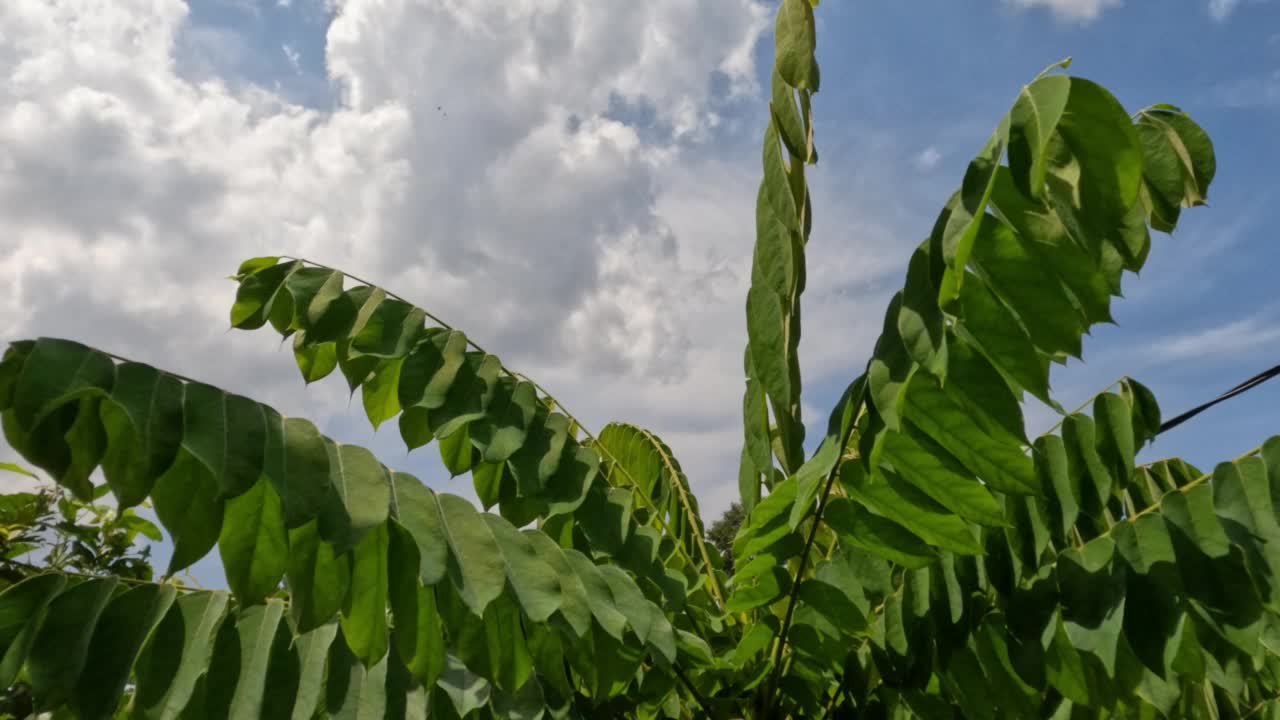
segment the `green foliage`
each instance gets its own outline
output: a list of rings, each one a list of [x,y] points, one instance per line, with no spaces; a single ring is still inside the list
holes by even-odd
[[[725,572],[729,575],[733,576],[735,567],[732,549],[733,541],[746,517],[745,511],[741,502],[733,502],[720,518],[714,522],[708,530],[707,535],[708,541],[719,551]]]
[[[152,523],[129,509],[122,510],[100,501],[109,491],[106,487],[97,488],[93,502],[81,502],[58,488],[42,487],[35,491],[0,494],[0,590],[39,572],[51,569],[93,575],[109,574],[137,580],[151,580],[153,573],[149,560],[149,548],[142,545],[143,540],[161,540],[160,530]],[[35,476],[15,465],[14,472]]]
[[[1160,409],[1144,385],[1124,377],[1038,439],[1026,437],[1022,405],[1028,396],[1062,411],[1050,388],[1050,365],[1080,357],[1089,328],[1108,321],[1125,273],[1140,271],[1152,246],[1150,230],[1172,231],[1183,209],[1203,204],[1216,169],[1210,139],[1182,110],[1161,104],[1130,115],[1103,87],[1049,68],[1021,90],[908,262],[904,286],[891,300],[872,357],[835,406],[816,450],[806,457],[799,368],[800,306],[812,212],[804,168],[815,161],[812,100],[819,87],[814,6],[809,0],[780,4],[747,318],[739,513],[705,530],[688,480],[669,447],[647,429],[615,422],[594,436],[539,386],[421,308],[331,268],[288,257],[255,257],[240,266],[230,323],[241,330],[268,328],[288,340],[307,383],[339,372],[375,427],[394,420],[410,450],[435,442],[451,476],[470,476],[484,511],[384,466],[367,450],[328,439],[309,422],[236,395],[61,339],[14,342],[0,363],[0,402],[6,438],[26,459],[83,500],[111,491],[122,508],[149,501],[176,544],[170,574],[219,549],[231,593],[48,572],[30,577],[0,593],[0,685],[24,678],[37,708],[105,718],[122,705],[136,717],[752,717],[1247,717],[1280,712],[1280,514],[1280,437],[1205,474],[1175,458],[1141,465],[1135,459],[1160,429]]]

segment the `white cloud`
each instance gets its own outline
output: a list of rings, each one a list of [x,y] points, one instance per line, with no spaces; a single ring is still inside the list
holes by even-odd
[[[1223,21],[1235,10],[1239,3],[1239,0],[1209,0],[1208,7],[1208,12],[1213,19],[1217,21]]]
[[[913,165],[921,172],[929,172],[936,168],[942,158],[942,154],[938,147],[934,145],[930,145],[913,156],[912,161]]]
[[[90,1],[7,0],[0,4],[0,287],[0,340],[42,334],[71,337],[242,391],[341,429],[351,424],[332,415],[347,403],[337,381],[303,393],[286,352],[270,356],[265,335],[224,332],[233,285],[223,279],[242,258],[273,251],[310,257],[379,281],[457,323],[520,369],[529,369],[593,424],[618,417],[650,423],[676,447],[699,487],[732,487],[735,433],[743,337],[741,300],[748,274],[756,169],[687,157],[722,131],[735,96],[754,93],[753,45],[767,24],[768,9],[755,0],[602,4],[554,0],[342,0],[328,30],[326,64],[342,95],[335,110],[322,112],[289,104],[268,90],[218,77],[181,56],[180,33],[194,31],[179,0]],[[645,109],[653,123],[630,120],[618,107]]]
[[[1150,356],[1164,361],[1201,359],[1220,356],[1232,356],[1273,347],[1280,345],[1280,326],[1274,322],[1275,313],[1267,313],[1192,332],[1172,336],[1156,342],[1150,347]]]
[[[1225,106],[1238,109],[1255,108],[1280,107],[1280,68],[1270,72],[1250,74],[1233,81],[1223,83],[1214,90],[1215,97]]]
[[[281,49],[293,70],[297,74],[301,74],[302,70],[300,65],[301,55],[297,50],[288,44],[284,44]]]
[[[1043,7],[1048,9],[1059,19],[1078,22],[1085,22],[1094,20],[1100,16],[1106,8],[1120,6],[1123,0],[1005,0],[1015,6],[1021,8]]]

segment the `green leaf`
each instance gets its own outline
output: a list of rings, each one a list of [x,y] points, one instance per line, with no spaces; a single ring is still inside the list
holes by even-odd
[[[422,582],[428,586],[436,584],[444,577],[449,566],[449,544],[446,536],[447,530],[441,506],[437,501],[438,496],[411,475],[397,472],[391,475],[393,491],[394,515],[398,523],[408,531],[418,548],[420,567],[419,572]]]
[[[544,532],[536,530],[523,530],[523,534],[531,543],[541,559],[554,570],[559,582],[558,613],[580,638],[590,629],[592,614],[584,581],[578,574],[562,548]]]
[[[451,434],[459,425],[483,418],[497,391],[499,375],[502,369],[501,363],[495,356],[478,353],[466,353],[466,360],[449,386],[443,402],[440,406],[429,410],[428,416],[428,427],[439,436]],[[474,427],[472,432],[473,442],[476,438]]]
[[[286,573],[286,579],[291,598],[290,615],[300,633],[307,633],[328,623],[342,609],[350,583],[350,566],[347,557],[338,554],[332,545],[320,539],[317,522],[313,521],[289,531],[289,551]]]
[[[1068,456],[1062,438],[1056,435],[1045,435],[1036,440],[1033,447],[1033,459],[1042,494],[1052,500],[1048,504],[1049,513],[1053,522],[1052,529],[1056,541],[1061,544],[1075,525],[1078,516],[1081,491],[1070,469]]]
[[[840,482],[852,499],[867,507],[871,511],[899,524],[933,546],[960,554],[970,555],[981,553],[981,547],[969,525],[960,518],[947,511],[926,495],[888,471],[880,471],[870,478],[858,461],[851,461],[841,464]]]
[[[399,400],[403,407],[417,406],[428,408],[439,408],[445,404],[452,386],[465,365],[467,342],[466,334],[456,331],[444,331],[429,335],[427,339],[417,344],[406,358],[401,374],[399,389]]]
[[[776,69],[784,81],[792,87],[816,92],[819,87],[819,75],[814,53],[816,46],[816,31],[813,10],[808,0],[783,0],[778,12],[775,25],[775,37]]]
[[[578,444],[570,438],[566,440],[566,445],[555,474],[550,480],[544,498],[547,502],[546,515],[550,517],[576,512],[583,506],[592,487],[599,485],[595,480],[600,471],[600,456],[594,451]]]
[[[1092,419],[1082,414],[1074,414],[1064,418],[1062,426],[1062,436],[1067,455],[1069,472],[1081,484],[1081,508],[1095,518],[1101,517],[1102,510],[1111,498],[1114,481],[1098,454],[1096,438],[1096,427]],[[1092,492],[1087,492],[1085,483]]]
[[[362,387],[362,402],[368,418],[376,430],[382,423],[398,414],[401,409],[398,397],[398,384],[404,361],[403,358],[394,358],[388,361],[381,363]]]
[[[627,574],[617,567],[610,565],[601,565],[598,569],[608,585],[619,610],[626,618],[631,628],[642,642],[646,643],[669,662],[674,662],[676,651],[674,630],[659,607],[648,601],[640,590]]]
[[[762,387],[776,408],[790,408],[793,401],[791,382],[791,373],[787,360],[788,355],[785,325],[786,317],[781,300],[777,294],[767,288],[753,287],[748,291],[747,304],[747,323],[752,363]]]
[[[581,581],[586,593],[587,602],[593,616],[600,627],[613,638],[620,640],[627,625],[627,617],[622,614],[621,609],[615,601],[610,586],[599,567],[583,554],[575,550],[569,549],[564,552],[565,557]]]
[[[7,462],[0,462],[0,470],[22,475],[38,480],[38,476],[30,471],[16,464]]]
[[[900,478],[910,483],[942,505],[962,518],[982,525],[997,526],[1004,524],[1003,509],[995,497],[954,458],[942,447],[907,422],[902,432],[886,432],[882,458],[891,464]]]
[[[944,316],[938,304],[938,289],[933,282],[928,240],[924,242],[913,254],[909,263],[905,288],[901,296],[901,311],[897,318],[898,332],[909,356],[925,370],[941,379],[945,378],[948,362]]]
[[[1216,467],[1212,478],[1213,504],[1217,515],[1231,542],[1246,553],[1252,575],[1262,582],[1255,583],[1265,594],[1262,599],[1273,608],[1280,607],[1280,588],[1275,580],[1280,577],[1280,553],[1275,552],[1275,548],[1280,547],[1280,529],[1267,475],[1267,464],[1261,457],[1247,457],[1235,463],[1223,463]]]
[[[331,622],[299,636],[296,643],[300,660],[298,691],[295,699],[292,720],[311,720],[320,709],[326,676],[326,661],[338,630],[338,623]]]
[[[267,684],[269,663],[279,621],[283,615],[284,605],[280,600],[270,600],[266,604],[253,606],[241,611],[236,619],[235,625],[239,641],[240,657],[239,674],[230,708],[230,717],[256,717],[260,716]]]
[[[389,515],[391,500],[390,480],[387,471],[367,448],[328,441],[326,445],[329,457],[330,481],[335,492],[322,513],[320,527],[322,536],[343,548],[353,546],[363,535],[384,522]]]
[[[1048,392],[1048,357],[1038,352],[1017,318],[978,278],[970,277],[960,289],[960,333],[970,345],[975,345],[1005,377],[1052,407],[1058,406]]]
[[[747,378],[743,402],[744,432],[745,436],[743,453],[741,466],[745,484],[741,484],[740,489],[745,510],[749,512],[760,498],[759,476],[769,471],[773,466],[768,427],[768,408],[763,389],[759,382],[753,378]]]
[[[184,449],[179,454],[172,466],[157,481],[152,491],[152,499],[157,516],[174,541],[174,549],[166,574],[171,575],[190,566],[205,556],[216,545],[221,530],[224,503],[216,477],[205,465]]]
[[[806,120],[796,103],[795,90],[783,79],[775,63],[771,75],[771,91],[770,108],[772,116],[779,129],[779,135],[789,154],[806,162],[810,159],[807,147],[809,140],[805,126]]]
[[[230,320],[232,327],[249,330],[260,328],[266,323],[278,294],[288,275],[301,267],[301,262],[289,262],[281,264],[266,264],[267,258],[259,258],[245,262],[240,269],[240,273],[243,277],[237,290],[235,302],[230,313]]]
[[[1066,107],[1071,88],[1071,79],[1063,75],[1050,75],[1039,78],[1022,89],[1010,113],[1009,161],[1020,190],[1029,197],[1040,198],[1044,192],[1047,148]]]
[[[492,692],[492,688],[489,683],[469,670],[455,657],[451,655],[447,659],[447,665],[438,682],[439,688],[445,693],[458,717],[468,717],[474,710],[484,707],[489,703]]]
[[[283,418],[273,411],[268,412],[265,472],[281,499],[286,528],[294,529],[319,516],[327,496],[332,492],[329,480],[330,464],[325,439],[311,422],[297,418]]]
[[[68,465],[54,477],[59,484],[71,490],[78,498],[87,499],[93,496],[93,484],[90,476],[101,461],[106,449],[107,437],[100,420],[101,399],[97,397],[85,397],[64,409],[77,411],[75,419],[63,436],[70,453]]]
[[[1057,567],[1065,631],[1074,648],[1098,658],[1109,677],[1114,677],[1117,648],[1123,624],[1126,600],[1126,585],[1123,565],[1112,562],[1116,543],[1104,535],[1080,548],[1070,548],[1059,555]]]
[[[998,430],[1001,426],[983,413],[970,412],[965,406],[973,403],[951,391],[944,391],[932,376],[917,373],[913,378],[907,393],[907,419],[945,449],[973,474],[999,492],[1018,494],[1036,494],[1039,490],[1031,460],[1026,455],[1022,440],[1006,430]],[[1008,387],[998,386],[999,390],[1008,393]]]
[[[354,287],[332,298],[322,315],[307,328],[310,342],[343,342],[359,335],[371,316],[386,297],[384,290],[361,285]]]
[[[0,685],[9,688],[25,662],[44,617],[48,605],[64,588],[67,578],[58,574],[45,574],[29,577],[5,589],[0,595]]]
[[[794,478],[790,478],[776,486],[770,494],[758,504],[740,530],[733,543],[733,553],[736,558],[747,558],[754,554],[770,547],[784,538],[793,534],[789,522],[790,514],[797,496],[797,484]]]
[[[274,266],[279,262],[280,258],[276,256],[263,256],[245,260],[240,265],[236,274],[239,277],[250,275],[270,267]]]
[[[84,667],[94,669],[82,674],[71,698],[71,707],[83,718],[112,718],[130,677],[134,662],[145,641],[167,613],[177,594],[172,586],[142,585],[116,596],[101,613],[89,645]]]
[[[384,358],[403,358],[408,354],[424,331],[425,312],[401,300],[387,299],[378,304],[358,333],[352,338],[351,349],[356,353]]]
[[[745,612],[776,602],[790,592],[792,585],[791,576],[784,567],[778,564],[778,559],[768,554],[760,554],[744,565],[735,576],[735,581],[732,593],[726,602],[725,611],[731,613]]]
[[[389,524],[390,546],[388,562],[389,580],[389,598],[393,619],[393,637],[398,655],[406,670],[428,687],[432,686],[444,668],[445,658],[444,628],[438,613],[434,590],[429,586],[424,587],[419,580],[419,554],[414,540],[407,530],[394,521]]]
[[[1059,125],[1060,148],[1052,150],[1050,186],[1057,210],[1070,216],[1083,234],[1075,233],[1077,241],[1098,255],[1097,243],[1105,242],[1123,255],[1125,245],[1119,233],[1137,199],[1142,176],[1142,153],[1136,129],[1127,112],[1107,90],[1090,81],[1073,77],[1067,105]],[[1127,268],[1135,271],[1142,265],[1132,256],[1124,261]]]
[[[369,668],[383,660],[388,649],[387,618],[388,586],[388,560],[389,534],[385,522],[366,534],[355,546],[351,555],[351,583],[341,617],[341,629],[350,649]]]
[[[557,573],[547,564],[535,549],[531,540],[503,519],[489,513],[479,513],[480,517],[485,521],[501,554],[500,558],[505,567],[506,576],[512,587],[524,613],[532,622],[543,622],[560,607],[561,591]]]
[[[313,267],[302,267],[289,275],[285,281],[285,286],[292,298],[293,314],[292,325],[295,329],[305,331],[317,324],[324,315],[332,302],[342,294],[344,277],[341,273],[327,268]]]
[[[994,292],[1016,313],[1038,349],[1050,356],[1062,353],[1079,358],[1081,353],[1081,336],[1087,328],[1087,320],[1060,280],[1041,258],[1030,251],[1026,239],[1022,238],[1008,225],[989,215],[981,225],[973,249],[973,262],[979,275]]]
[[[1060,616],[1055,614],[1051,622],[1053,629],[1046,656],[1046,677],[1051,685],[1071,701],[1089,705],[1092,701],[1089,681],[1090,677],[1083,660],[1068,636]]]
[[[326,685],[326,708],[330,717],[343,720],[373,720],[384,717],[386,706],[386,680],[390,654],[385,655],[381,661],[366,669],[352,653],[340,634],[331,644],[328,665],[328,681]]]
[[[234,497],[248,490],[258,479],[263,469],[263,461],[267,438],[266,421],[262,406],[246,398],[229,394],[208,385],[190,383],[185,387],[183,447],[189,455],[201,462],[215,479],[223,495]]]
[[[364,384],[372,381],[374,372],[384,364],[378,357],[359,355],[351,350],[349,338],[336,342],[335,351],[337,356],[338,368],[346,380],[349,391],[354,395],[355,391]]]
[[[823,519],[838,535],[841,541],[875,554],[908,568],[919,568],[927,566],[937,559],[937,553],[919,538],[898,524],[879,515],[874,514],[845,498],[838,497],[830,500],[823,514]]]
[[[261,717],[283,718],[292,716],[301,680],[301,660],[294,646],[295,638],[287,623],[278,623],[271,643],[268,660],[265,687],[270,689],[264,692],[260,713]]]
[[[439,494],[434,496],[438,502],[442,526],[453,559],[447,567],[463,601],[475,612],[481,615],[487,606],[502,593],[507,578],[502,549],[484,518],[466,500],[445,494]]]
[[[558,413],[550,413],[539,407],[528,427],[525,442],[507,461],[519,495],[531,500],[540,499],[545,490],[545,482],[556,473],[568,436],[569,419]]]
[[[173,720],[179,717],[192,695],[199,680],[208,669],[215,636],[225,616],[229,598],[226,592],[195,592],[178,597],[155,630],[135,666],[136,686],[133,704],[134,712],[140,717],[150,720]]]
[[[940,218],[930,239],[931,246],[936,248],[946,266],[939,289],[938,301],[941,306],[948,306],[959,294],[964,276],[964,270],[976,245],[982,245],[981,236],[985,227],[994,222],[986,212],[1000,159],[1008,141],[1009,117],[1005,116],[979,154],[970,161],[960,188]]]
[[[456,477],[471,470],[473,450],[467,424],[464,424],[449,436],[440,438],[439,447],[442,460],[452,477]]]
[[[150,492],[157,478],[173,463],[183,438],[183,406],[184,388],[179,379],[148,366],[135,363],[122,363],[116,369],[116,376],[109,402],[102,403],[100,410],[101,418],[108,440],[102,463],[103,472],[121,507],[131,507],[143,501]]]
[[[991,200],[999,214],[1016,233],[1029,253],[1040,258],[1047,271],[1058,279],[1071,293],[1089,323],[1112,322],[1110,305],[1113,292],[1119,285],[1120,266],[1108,266],[1074,240],[1062,220],[1048,204],[1028,198],[1015,185],[1016,180],[1008,170],[1001,168],[997,173]]]
[[[274,593],[285,573],[289,551],[288,536],[284,523],[281,501],[268,480],[264,476],[247,492],[231,500],[227,503],[218,545],[228,584],[242,604],[253,604]]]
[[[915,367],[903,344],[899,331],[898,318],[901,312],[902,292],[890,301],[883,328],[867,371],[868,385],[872,403],[887,427],[894,431],[900,428],[900,413],[907,386]]]
[[[28,430],[33,429],[44,416],[62,404],[86,394],[109,391],[114,381],[115,367],[109,357],[77,343],[63,340],[44,338],[37,340],[27,356],[14,390],[12,408],[19,425]]]
[[[481,449],[486,462],[505,462],[525,443],[529,427],[535,415],[537,402],[536,390],[531,383],[523,381],[513,381],[504,378],[499,380],[492,400],[485,411],[485,418],[471,425],[470,433],[474,444]]]
[[[305,330],[295,334],[294,353],[296,362],[305,382],[309,384],[329,376],[338,365],[337,349],[336,344],[331,342],[312,345],[305,343]]]
[[[1138,442],[1135,436],[1132,418],[1132,407],[1120,396],[1113,393],[1103,393],[1094,400],[1094,411],[1099,455],[1108,467],[1111,477],[1123,486],[1128,484],[1132,478],[1135,454]]]
[[[26,671],[39,710],[53,709],[74,698],[77,685],[84,670],[94,629],[118,584],[117,578],[87,580],[65,591],[50,602],[45,619],[35,637],[27,660]]]

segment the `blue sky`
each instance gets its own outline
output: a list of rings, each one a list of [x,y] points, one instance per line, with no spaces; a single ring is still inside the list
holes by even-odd
[[[432,449],[406,455],[392,425],[375,435],[336,379],[303,390],[287,356],[269,336],[224,331],[232,287],[223,280],[241,258],[273,251],[308,256],[375,279],[434,310],[544,384],[590,425],[621,418],[654,428],[676,450],[712,518],[733,499],[739,438],[740,366],[759,144],[771,52],[771,2],[731,0],[578,3],[570,0],[191,0],[124,0],[109,4],[74,0],[61,15],[41,0],[13,0],[0,9],[0,164],[0,272],[16,280],[0,293],[0,339],[62,335],[225,386],[312,418],[338,439],[372,446],[387,463],[466,496],[468,481],[444,479]],[[1280,306],[1271,277],[1280,255],[1269,232],[1280,220],[1280,3],[1266,0],[1003,0],[883,2],[826,0],[818,12],[823,88],[815,100],[820,167],[812,177],[816,205],[805,316],[806,419],[816,435],[836,394],[861,370],[909,254],[1020,86],[1049,64],[1072,55],[1072,72],[1104,83],[1130,109],[1167,101],[1186,108],[1215,138],[1219,170],[1207,207],[1186,213],[1176,237],[1159,236],[1142,278],[1128,276],[1115,327],[1097,327],[1080,362],[1055,372],[1055,390],[1069,408],[1125,373],[1151,386],[1170,416],[1280,361]],[[1280,429],[1280,384],[1262,387],[1164,436],[1148,455],[1181,454],[1203,467],[1246,450]],[[1028,408],[1029,430],[1054,422],[1046,408]],[[200,563],[196,576],[215,583],[219,571],[213,558]]]

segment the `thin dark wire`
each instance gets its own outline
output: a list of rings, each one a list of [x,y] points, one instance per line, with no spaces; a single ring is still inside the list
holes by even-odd
[[[1163,423],[1156,434],[1162,433],[1179,425],[1208,409],[1222,402],[1254,388],[1275,377],[1280,376],[1280,364],[1256,375],[1225,392],[1214,399],[1185,412]]]

